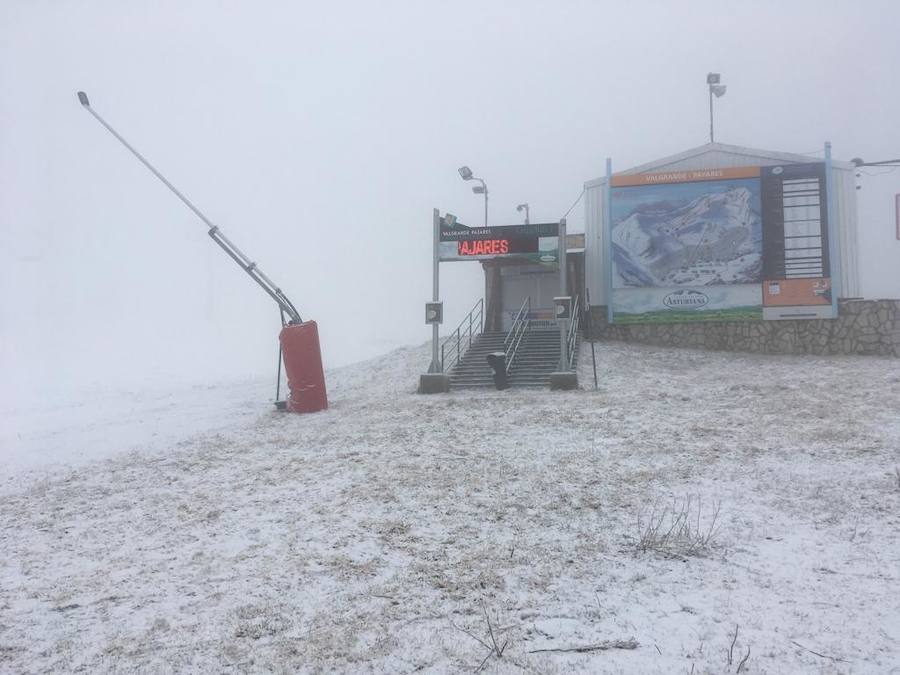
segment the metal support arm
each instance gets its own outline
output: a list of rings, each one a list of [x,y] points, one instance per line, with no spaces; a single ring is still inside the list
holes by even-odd
[[[211,221],[114,129],[92,108],[86,93],[79,91],[78,96],[79,102],[90,113],[175,195],[209,227],[208,234],[279,306],[280,310],[290,317],[289,324],[295,324],[302,323],[302,319],[294,306],[284,294],[247,256],[222,234],[218,226]]]
[[[290,324],[302,323],[302,319],[293,304],[283,293],[257,266],[255,262],[251,262],[246,256],[223,235],[216,225],[208,230],[208,234],[254,281],[279,305],[280,309],[290,317]]]

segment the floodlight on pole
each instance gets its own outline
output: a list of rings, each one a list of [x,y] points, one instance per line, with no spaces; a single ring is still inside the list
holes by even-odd
[[[523,203],[518,205],[517,205],[516,209],[520,214],[523,210],[525,213],[525,225],[531,224],[530,223],[529,203]]]
[[[900,165],[900,158],[873,162],[867,162],[858,157],[852,159],[851,162],[857,168],[865,166],[896,166]]]
[[[710,131],[710,142],[714,143],[713,105],[713,97],[719,98],[726,93],[726,85],[720,84],[721,78],[721,74],[709,72],[707,76],[707,82],[709,90]]]
[[[473,187],[473,192],[477,194],[484,194],[484,206],[485,210],[484,221],[484,227],[488,227],[488,189],[484,180],[474,175],[470,168],[467,166],[462,166],[457,170],[464,181],[474,180],[479,181],[482,185]]]

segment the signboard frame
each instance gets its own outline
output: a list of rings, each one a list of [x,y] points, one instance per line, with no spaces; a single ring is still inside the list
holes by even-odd
[[[440,226],[439,249],[439,261],[444,262],[503,259],[508,260],[520,260],[531,263],[557,266],[559,259],[559,223],[545,223],[479,227],[469,227],[456,222],[450,223],[442,216]]]
[[[611,175],[611,162],[607,163],[607,217],[608,315],[611,323],[671,323],[689,321],[748,321],[796,318],[836,318],[837,312],[832,273],[834,254],[830,147],[826,145],[826,161],[772,166],[752,166]],[[900,194],[897,198],[898,239],[900,235]]]

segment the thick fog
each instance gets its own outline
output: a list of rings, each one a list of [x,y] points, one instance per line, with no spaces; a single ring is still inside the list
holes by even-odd
[[[95,109],[167,176],[281,287],[306,319],[319,321],[326,367],[348,363],[428,338],[422,303],[430,297],[431,208],[452,211],[465,224],[481,224],[484,202],[456,172],[465,163],[489,185],[491,225],[522,222],[515,205],[528,201],[533,222],[558,220],[579,196],[584,182],[602,175],[606,156],[620,170],[708,142],[707,71],[720,71],[728,93],[716,102],[716,141],[765,149],[817,154],[830,139],[836,159],[884,160],[900,156],[899,3],[746,2],[742,3],[455,2],[321,3],[193,2],[6,2],[0,9],[0,329],[4,399],[10,403],[37,396],[75,395],[83,387],[215,382],[275,372],[279,320],[276,305],[206,236],[206,228],[79,105],[75,91],[85,89]],[[895,235],[893,194],[900,193],[900,171],[866,169],[859,180],[861,285],[865,297],[900,296],[900,244]],[[449,330],[483,291],[478,263],[442,264],[442,287]],[[569,215],[570,231],[583,229],[582,204]]]

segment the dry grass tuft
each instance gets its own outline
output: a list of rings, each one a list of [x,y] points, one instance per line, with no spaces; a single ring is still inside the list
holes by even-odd
[[[719,531],[718,520],[721,508],[721,502],[713,502],[708,516],[704,517],[702,500],[699,495],[689,495],[684,498],[672,498],[670,502],[658,499],[648,513],[639,513],[637,525],[638,532],[637,549],[642,552],[650,551],[683,557],[704,555],[710,550]]]

